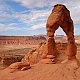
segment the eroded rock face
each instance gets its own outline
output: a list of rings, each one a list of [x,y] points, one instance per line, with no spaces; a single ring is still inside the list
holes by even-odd
[[[57,50],[55,42],[53,37],[49,37],[47,43],[47,55],[52,55],[56,57],[58,53]]]
[[[7,69],[7,71],[8,69],[10,73],[11,71],[11,73],[15,71],[21,70],[22,71],[27,70],[31,68],[29,62],[25,61],[27,62],[17,62],[10,65]]]
[[[37,49],[36,50],[31,52],[26,55],[25,56],[22,61],[29,60],[30,63],[33,64],[40,62],[43,63],[47,63],[47,64],[51,63],[55,63],[57,60],[56,58],[58,54],[58,51],[59,45],[57,49],[57,47],[54,39],[54,34],[55,32],[58,28],[60,26],[66,34],[67,36],[68,43],[68,47],[66,53],[67,51],[67,55],[69,60],[77,57],[75,57],[75,56],[77,52],[77,48],[75,43],[74,34],[74,28],[72,19],[71,19],[69,10],[63,5],[62,4],[58,4],[56,5],[55,5],[53,10],[52,11],[52,12],[48,18],[46,26],[47,33],[48,39],[45,45],[44,46],[41,44],[43,46],[41,46]],[[64,50],[65,45],[63,48]]]
[[[31,64],[35,64],[39,62],[42,63],[48,63],[46,64],[52,63],[56,63],[54,62],[58,61],[60,62],[64,60],[66,56],[65,53],[67,48],[67,44],[65,43],[66,44],[62,43],[56,43],[56,47],[59,53],[58,57],[57,55],[57,60],[56,57],[51,54],[52,55],[48,54],[47,53],[47,44],[44,44],[43,42],[42,46],[38,46],[40,47],[35,50],[31,50],[33,51],[28,52],[22,60],[22,62],[30,61],[28,62]],[[62,57],[63,57],[63,58],[62,59]],[[50,59],[51,59],[51,60],[50,61]]]
[[[70,16],[70,12],[65,6],[61,4],[56,4],[58,5],[55,5],[52,11],[52,12],[48,18],[46,26],[47,34],[48,38],[49,37],[47,41],[47,45],[48,43],[47,48],[48,52],[47,50],[47,55],[50,55],[48,54],[55,56],[56,56],[56,52],[57,50],[55,45],[54,34],[55,32],[58,28],[60,26],[66,34],[68,39],[68,50],[67,48],[68,52],[67,50],[68,59],[70,59],[74,56],[75,56],[77,52],[77,48],[75,44],[74,33],[74,29],[73,22]]]

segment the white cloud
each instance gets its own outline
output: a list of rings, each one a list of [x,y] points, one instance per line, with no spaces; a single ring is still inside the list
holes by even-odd
[[[46,27],[46,24],[45,26],[47,18],[49,15],[51,11],[51,10],[46,9],[48,10],[38,10],[34,9],[36,10],[32,10],[31,9],[30,14],[26,14],[25,12],[25,14],[21,13],[16,13],[12,15],[19,19],[20,22],[24,24],[25,24],[32,26],[28,29],[31,30],[40,29],[44,27]]]
[[[67,6],[67,7],[70,11],[71,12],[71,16],[75,24],[80,24],[80,0],[76,0],[76,1],[75,0],[70,0],[69,2],[68,0],[63,1],[61,0],[61,1],[60,0],[13,0],[13,1],[19,2],[22,6],[28,7],[28,8],[35,8],[35,7],[44,7],[44,6],[47,6],[48,8],[53,8],[54,4],[61,3]],[[34,11],[32,12],[33,13],[33,15],[31,14],[30,18],[32,18],[32,20],[36,21],[41,18],[47,19],[48,16],[50,13],[47,14],[44,14],[44,12],[41,12],[41,13],[40,12],[39,13],[37,11]],[[28,22],[29,19],[26,18],[26,20],[22,18],[22,21],[24,21],[24,23]],[[45,12],[46,13],[46,10],[44,10]],[[34,15],[34,13],[37,15]],[[31,21],[31,19],[30,20],[29,22]],[[37,16],[39,16],[37,17]],[[44,16],[46,16],[44,17]],[[39,18],[39,17],[41,17]],[[50,11],[49,11],[50,12]],[[40,14],[39,14],[40,13]],[[38,14],[39,14],[39,15]]]
[[[46,0],[13,0],[13,1],[19,2],[22,5],[26,7],[33,8],[33,7],[44,7],[44,6],[47,6],[48,3],[47,2]],[[47,4],[46,4],[47,3]]]
[[[7,31],[17,31],[15,30],[20,31],[26,31],[30,29],[26,27],[27,28],[21,27],[20,28],[20,24],[15,23],[11,23],[5,24],[0,23],[0,32]]]
[[[10,14],[3,12],[4,13],[0,13],[0,20],[4,20],[9,18],[13,18],[12,17]]]
[[[19,19],[20,22],[24,24],[27,24],[31,26],[35,24],[36,26],[36,22],[37,23],[41,24],[40,23],[42,24],[43,22],[46,23],[47,18],[49,15],[51,11],[49,10],[31,10],[29,14],[24,13],[26,14],[21,13],[17,13],[13,14],[14,17],[18,19]]]
[[[12,0],[21,4],[21,6],[26,6],[24,7],[31,9],[27,11],[28,10],[19,12],[15,11],[15,13],[12,8],[11,8],[6,4],[2,1],[4,0],[0,0],[0,21],[5,21],[5,22],[9,21],[10,23],[10,20],[14,18],[18,20],[18,22],[19,20],[21,24],[25,24],[30,26],[32,26],[28,29],[31,30],[41,29],[45,27],[46,21],[51,12],[52,7],[53,9],[54,4],[60,3],[65,4],[70,11],[71,12],[71,16],[74,21],[75,24],[80,24],[80,0],[75,0],[77,1],[73,0],[68,0],[70,1],[66,0],[62,1],[63,0]],[[0,33],[1,31],[16,30],[27,30],[27,26],[26,28],[19,28],[19,25],[16,26],[16,24],[8,23],[10,24],[0,24]],[[42,10],[36,9],[36,7],[41,8],[43,8]],[[8,14],[10,13],[6,11],[11,11],[12,13],[13,14]],[[47,6],[47,9],[45,9],[42,7],[44,7]],[[26,13],[29,11],[31,13]]]
[[[4,0],[0,0],[0,12],[8,11],[11,10],[10,6],[5,3],[5,0],[3,1]]]
[[[77,1],[73,0],[74,1],[70,0],[72,1],[66,1],[65,4],[70,11],[72,19],[73,19],[75,25],[76,24],[80,24],[80,0],[75,0]]]
[[[0,24],[0,32],[12,30],[19,30],[21,29],[17,27],[17,24],[13,23],[9,23],[11,24]]]
[[[34,25],[29,29],[32,30],[33,30],[45,28],[46,24],[45,26],[45,23],[43,23],[41,24]]]
[[[5,22],[3,23],[7,22],[5,23],[12,21],[12,18],[15,18],[11,15],[14,14],[14,10],[10,7],[12,6],[9,6],[6,2],[6,0],[2,1],[4,0],[0,0],[0,22]]]

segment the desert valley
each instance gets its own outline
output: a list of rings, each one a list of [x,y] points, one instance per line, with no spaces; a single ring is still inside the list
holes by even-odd
[[[50,0],[52,1],[46,0],[37,0],[11,0],[1,0],[0,3],[0,80],[80,80],[80,26],[80,14],[79,16],[80,10],[80,1],[77,0],[75,3],[75,1],[61,0]],[[64,33],[62,33],[63,30]],[[58,32],[57,30],[58,28]]]
[[[13,36],[0,36],[0,72],[1,72],[2,76],[6,76],[3,78],[3,77],[1,77],[1,79],[0,80],[25,80],[26,79],[32,80],[33,79],[33,80],[35,79],[38,80],[37,78],[41,77],[42,76],[42,78],[40,79],[39,80],[43,80],[43,78],[47,80],[52,80],[52,79],[46,79],[46,77],[44,78],[45,74],[47,74],[48,75],[50,73],[51,74],[51,71],[49,71],[49,73],[48,72],[45,72],[46,70],[53,70],[54,73],[54,70],[56,70],[57,68],[61,67],[61,71],[59,70],[60,73],[62,71],[62,65],[60,65],[61,61],[63,61],[68,56],[66,55],[66,49],[67,49],[67,39],[66,36],[63,36],[63,35],[57,35],[57,36],[55,36],[56,45],[59,52],[58,60],[60,61],[56,65],[55,64],[52,65],[52,64],[46,64],[46,65],[45,64],[40,64],[38,62],[40,60],[40,57],[37,57],[38,55],[41,55],[41,54],[38,54],[37,56],[35,55],[35,49],[37,49],[36,52],[39,52],[40,53],[40,51],[43,52],[44,50],[43,49],[47,40],[47,36],[46,35],[38,35],[38,36],[19,36],[19,37],[18,36],[13,37]],[[32,65],[32,68],[35,68],[30,70],[29,72],[28,70],[21,72],[19,70],[18,72],[12,72],[13,71],[7,70],[5,68],[7,68],[11,64],[15,62],[20,62],[25,57],[25,55],[30,54],[32,52],[33,56],[31,57],[31,65]],[[80,42],[79,41],[80,41],[80,36],[75,36],[76,45],[77,45],[77,57],[80,60]],[[39,72],[37,71],[39,68],[42,69],[42,72]],[[28,74],[31,73],[32,78],[29,77],[29,75]],[[45,69],[43,69],[43,66],[45,66]],[[66,64],[64,64],[63,66],[66,66]],[[55,72],[56,74],[59,74],[57,72]],[[35,73],[34,77],[32,75]],[[23,76],[25,76],[25,78],[23,79]],[[75,65],[76,67],[76,63],[74,62]],[[74,75],[70,73],[70,75]],[[44,72],[45,74],[41,73]],[[38,75],[35,74],[39,73]],[[16,74],[15,76],[12,75]],[[68,69],[68,67],[65,68]],[[5,73],[5,74],[2,74],[2,73]],[[6,74],[9,73],[9,75]],[[42,74],[44,75],[44,76],[42,76]],[[18,77],[16,75],[19,75]],[[20,76],[21,76],[21,79],[20,79]],[[21,41],[19,42],[19,40]],[[54,69],[52,67],[54,67]],[[66,76],[65,73],[64,74]],[[26,77],[28,75],[28,77]],[[73,78],[72,80],[74,80]],[[71,66],[70,69],[71,69]],[[51,69],[48,68],[51,68]],[[62,75],[60,76],[61,77]],[[67,79],[64,79],[67,80]],[[31,71],[31,70],[33,70]],[[66,71],[68,71],[66,70]],[[5,71],[7,71],[5,72]],[[26,73],[26,72],[28,72]],[[39,74],[41,74],[39,75]],[[75,77],[73,76],[73,77]],[[60,79],[58,78],[58,79]],[[27,44],[26,43],[27,43]],[[38,63],[38,64],[37,64]],[[39,64],[39,65],[38,64]],[[72,64],[73,65],[73,64]],[[64,69],[64,68],[63,68]],[[37,70],[36,70],[37,69]],[[33,72],[32,72],[33,71]],[[26,74],[27,74],[27,75]],[[25,75],[26,75],[26,76]],[[49,75],[50,76],[50,75]],[[19,78],[18,78],[19,77]],[[49,77],[50,78],[50,77]],[[29,79],[30,78],[30,79]],[[56,80],[57,80],[57,79]],[[77,80],[78,80],[78,79]]]

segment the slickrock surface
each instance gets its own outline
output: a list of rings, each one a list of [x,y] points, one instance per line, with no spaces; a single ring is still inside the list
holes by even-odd
[[[39,63],[31,66],[31,69],[24,71],[17,71],[13,73],[10,73],[8,70],[6,73],[6,70],[1,71],[0,74],[0,80],[80,80],[80,69],[79,65],[78,65],[76,60],[71,60],[73,61],[68,61],[67,63],[63,64],[59,63],[57,64],[41,64]]]

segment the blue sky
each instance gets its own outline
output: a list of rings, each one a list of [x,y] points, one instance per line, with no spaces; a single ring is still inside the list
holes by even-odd
[[[49,16],[54,5],[58,3],[62,3],[62,4],[66,5],[66,7],[70,10],[71,14],[71,18],[73,19],[74,23],[74,28],[75,26],[74,31],[75,35],[80,35],[80,0],[0,0],[0,35],[18,36],[36,35],[42,34],[46,34],[46,30],[45,27],[48,16]],[[65,34],[60,27],[56,32],[55,35],[59,35],[59,34],[61,35]]]

